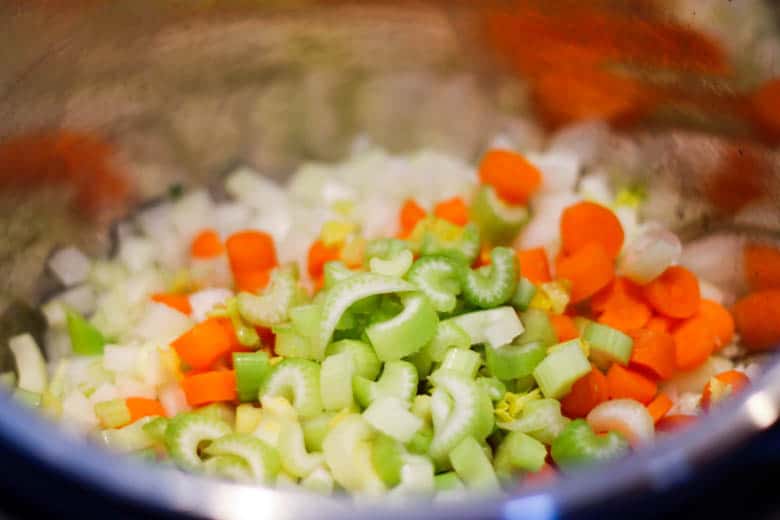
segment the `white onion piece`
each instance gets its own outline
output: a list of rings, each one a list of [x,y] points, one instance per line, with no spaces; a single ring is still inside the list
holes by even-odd
[[[89,315],[96,309],[96,297],[95,292],[90,285],[84,285],[73,287],[59,294],[58,299],[69,308],[83,315]]]
[[[682,244],[676,235],[658,225],[647,225],[626,245],[619,267],[619,272],[633,281],[640,284],[645,284],[651,281],[661,274],[671,265],[675,264],[679,259],[682,252]]]
[[[189,411],[191,408],[187,402],[185,395],[180,386],[176,383],[171,383],[160,390],[159,395],[159,399],[168,417],[172,417],[182,412]]]
[[[98,427],[98,420],[94,412],[94,405],[85,397],[81,391],[76,390],[67,394],[62,403],[62,422],[66,427],[81,430],[88,430]]]
[[[213,227],[215,218],[214,215],[214,206],[210,196],[206,190],[197,190],[184,195],[179,200],[175,202],[172,208],[172,219],[175,227],[184,240],[191,240],[193,236],[201,230],[208,227]]]
[[[232,291],[222,288],[213,288],[211,289],[206,289],[190,294],[189,299],[190,305],[192,309],[192,319],[197,322],[203,321],[206,317],[207,313],[212,310],[215,306],[224,302],[233,295]]]
[[[91,261],[77,247],[67,247],[56,252],[51,258],[48,263],[49,267],[52,271],[63,284],[68,287],[78,284],[86,280],[91,268]]]
[[[600,171],[595,171],[583,177],[580,181],[578,191],[583,198],[600,204],[607,205],[611,204],[614,199],[614,194],[609,182],[606,172]]]
[[[525,155],[529,162],[530,162],[540,170],[543,176],[543,180],[540,193],[570,192],[574,190],[578,178],[581,165],[578,157],[572,153],[567,152],[553,153],[529,153]]]
[[[72,347],[69,335],[66,330],[60,329],[50,328],[45,332],[44,343],[46,358],[49,363],[54,363],[62,359],[69,357],[72,353]]]
[[[159,243],[172,234],[177,234],[172,219],[172,204],[168,201],[150,206],[136,214],[135,220],[140,228],[146,236]]]
[[[109,401],[119,398],[119,394],[117,390],[115,385],[108,383],[103,383],[97,388],[89,398],[89,401],[94,404],[102,402]]]
[[[713,284],[703,279],[699,279],[699,283],[701,298],[714,301],[720,304],[728,303],[729,304],[733,303],[733,296],[724,294],[726,293]],[[727,297],[729,301],[727,303]]]
[[[652,440],[654,436],[654,421],[644,405],[632,399],[618,399],[602,403],[591,410],[587,417],[587,421],[595,432],[600,433],[611,431],[617,431],[625,436],[632,446],[643,444]]]
[[[157,397],[157,393],[154,387],[146,384],[134,377],[122,374],[118,374],[115,379],[115,384],[120,398],[139,397],[153,399]]]
[[[190,262],[190,274],[195,281],[206,287],[222,287],[231,285],[233,280],[232,274],[227,256],[223,254],[216,257],[204,259],[200,258],[193,258]]]
[[[165,304],[149,301],[142,318],[135,328],[135,332],[137,336],[145,340],[153,340],[165,343],[174,339],[191,328],[193,324],[189,317]]]
[[[116,373],[133,373],[139,354],[139,348],[135,345],[115,345],[111,344],[104,347],[103,366],[106,370]]]
[[[136,376],[146,385],[155,388],[164,382],[167,371],[163,367],[160,355],[160,349],[157,343],[151,342],[142,346],[139,350],[139,355],[135,366],[136,372]]]
[[[49,328],[64,328],[66,325],[66,308],[62,301],[56,299],[52,299],[40,307],[45,317]]]
[[[222,203],[216,206],[214,210],[214,220],[209,227],[214,227],[222,238],[225,239],[235,232],[251,228],[251,222],[253,215],[253,211],[249,206],[239,203],[232,203]]]
[[[157,258],[157,249],[154,243],[149,239],[137,236],[131,236],[120,240],[118,257],[123,264],[132,272],[139,272],[151,266]]]
[[[679,395],[688,392],[702,393],[704,387],[711,378],[717,374],[732,369],[733,363],[729,360],[720,356],[711,356],[708,360],[694,370],[685,372],[678,372],[670,379],[662,383],[660,390],[665,393]]]

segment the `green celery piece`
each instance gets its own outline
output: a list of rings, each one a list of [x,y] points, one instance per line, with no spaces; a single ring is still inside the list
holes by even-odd
[[[310,453],[306,450],[302,426],[296,421],[282,421],[279,433],[278,446],[282,469],[289,474],[299,478],[305,477],[323,464],[323,456],[319,453]]]
[[[402,240],[394,238],[378,238],[367,242],[364,253],[365,255],[366,261],[376,258],[387,260],[395,256],[408,248],[408,244]]]
[[[277,354],[286,358],[319,359],[315,354],[311,341],[298,332],[291,324],[283,324],[272,328],[275,335],[275,340],[274,349]]]
[[[365,331],[380,361],[389,361],[401,359],[418,351],[434,337],[438,323],[438,317],[435,310],[425,296],[419,293],[413,293],[404,297],[403,301],[404,309],[393,318],[370,325]]]
[[[591,366],[583,352],[579,338],[557,345],[536,367],[533,372],[533,376],[545,397],[557,399],[567,394],[576,381],[591,371]]]
[[[382,366],[373,349],[367,343],[360,341],[348,339],[328,344],[325,357],[342,353],[349,353],[353,358],[355,365],[356,374],[371,380],[375,380],[378,376],[381,370]]]
[[[633,349],[633,339],[626,334],[614,328],[595,322],[589,322],[585,327],[583,332],[582,339],[587,342],[590,348],[590,358],[596,365],[602,368],[608,368],[613,362],[624,366],[628,365]]]
[[[433,362],[442,362],[446,353],[450,348],[469,349],[472,343],[470,335],[453,319],[450,319],[439,322],[435,336],[425,348]]]
[[[479,227],[485,240],[491,244],[510,244],[514,240],[518,233],[529,220],[529,212],[525,206],[509,206],[499,199],[493,187],[489,185],[482,185],[478,191],[471,205],[470,212],[470,217]]]
[[[547,354],[547,349],[540,342],[532,342],[521,345],[511,344],[497,349],[488,347],[485,350],[487,368],[491,375],[503,381],[509,381],[531,375],[536,367],[540,364]]]
[[[457,297],[461,291],[461,282],[462,272],[467,268],[466,264],[455,260],[449,257],[440,255],[420,257],[413,265],[406,276],[409,281],[415,284],[430,301],[437,312],[446,313],[454,310],[457,303]]]
[[[348,268],[342,261],[330,261],[325,264],[323,269],[324,283],[324,289],[326,290],[331,288],[336,285],[336,284],[354,276],[356,273]]]
[[[245,461],[249,467],[254,481],[260,483],[272,483],[281,468],[280,456],[277,450],[258,438],[249,434],[234,433],[217,438],[203,451],[210,456],[235,456]]]
[[[363,418],[377,430],[403,443],[408,443],[424,425],[424,421],[407,409],[408,405],[395,397],[383,397],[374,401],[363,413]]]
[[[518,280],[514,294],[510,300],[510,304],[518,311],[522,312],[527,310],[537,291],[537,287],[532,282],[526,278],[521,276]]]
[[[605,434],[596,434],[584,419],[578,419],[569,423],[560,434],[552,443],[551,454],[553,459],[559,467],[565,470],[618,457],[628,452],[628,443],[623,436],[616,432],[609,432]]]
[[[417,392],[418,381],[418,374],[416,368],[411,363],[404,361],[392,361],[385,363],[384,368],[379,380],[375,382],[360,376],[353,377],[353,392],[359,404],[364,408],[368,407],[377,397],[396,397],[406,402],[410,402]]]
[[[261,351],[249,353],[245,352],[237,352],[233,353],[233,364],[236,376],[236,383],[239,400],[243,402],[257,401],[258,393],[260,388],[272,370],[268,353]]]
[[[311,303],[292,307],[289,311],[290,322],[296,331],[307,339],[312,339],[316,338],[319,331],[319,324],[322,318],[322,309],[320,304]]]
[[[67,327],[71,342],[73,352],[78,355],[82,355],[86,356],[102,354],[107,340],[100,331],[86,320],[80,314],[67,309],[66,314]]]
[[[407,357],[406,360],[413,364],[417,370],[418,375],[421,380],[427,377],[432,371],[434,362],[427,347],[427,346],[412,355]]]
[[[525,433],[545,444],[551,444],[570,421],[562,415],[560,402],[554,399],[537,399],[526,402],[521,411],[520,417],[511,423],[498,423],[499,428]]]
[[[305,446],[308,452],[322,452],[322,444],[326,436],[330,429],[330,422],[336,414],[327,412],[315,416],[311,418],[302,420],[301,424],[303,431]]]
[[[275,366],[259,391],[259,397],[273,397],[277,396],[284,397],[290,402],[301,417],[307,418],[322,413],[322,404],[320,390],[320,364],[310,360],[286,358]]]
[[[243,458],[233,455],[221,455],[211,457],[203,463],[203,470],[206,475],[223,478],[238,482],[251,482],[253,479],[251,469],[248,464]]]
[[[142,427],[143,433],[145,433],[156,442],[162,444],[165,440],[165,436],[169,421],[169,419],[165,417],[154,417]]]
[[[510,476],[514,471],[519,470],[533,472],[539,471],[544,465],[547,454],[547,449],[545,445],[531,436],[518,431],[512,431],[506,436],[498,447],[496,454],[495,463],[496,471],[502,476]]]
[[[94,411],[102,426],[106,428],[117,428],[128,424],[131,420],[131,414],[124,399],[119,398],[94,404]]]
[[[429,427],[425,427],[418,431],[406,445],[409,452],[415,454],[426,455],[428,454],[433,437],[433,430]]]
[[[497,308],[466,313],[445,321],[452,322],[468,335],[470,345],[485,344],[490,348],[498,348],[508,344],[523,333],[523,325],[512,307],[506,306]]]
[[[372,457],[372,441],[376,434],[360,414],[350,414],[341,418],[329,432],[323,443],[323,451],[326,463],[330,470],[336,482],[347,491],[358,493],[382,493],[386,487],[374,468]]]
[[[451,491],[462,490],[465,486],[455,472],[448,472],[439,474],[434,477],[435,486],[437,491]]]
[[[491,251],[491,264],[475,270],[467,269],[462,276],[462,284],[463,296],[468,303],[481,308],[492,308],[497,307],[507,302],[515,292],[517,279],[517,263],[515,251],[511,248],[497,247]]]
[[[403,446],[397,441],[389,436],[380,434],[373,440],[371,456],[373,467],[376,472],[388,488],[396,487],[401,481],[401,471],[403,464]]]
[[[545,347],[549,347],[553,345],[557,342],[557,336],[548,315],[545,311],[538,309],[530,308],[522,313],[520,318],[525,329],[523,333],[515,341],[516,344],[523,344],[533,342],[539,342]]]
[[[370,271],[379,274],[396,277],[403,277],[412,265],[414,258],[412,252],[407,249],[405,249],[386,259],[376,257],[369,259]]]
[[[479,228],[473,223],[469,223],[462,228],[445,220],[436,218],[426,218],[419,222],[411,234],[411,242],[416,246],[421,256],[441,255],[449,257],[469,265],[476,259],[480,251],[481,239]]]
[[[477,352],[465,349],[451,349],[447,351],[439,369],[440,370],[447,370],[456,372],[462,374],[470,379],[474,379],[482,363],[482,358]]]
[[[349,352],[344,352],[328,356],[322,361],[320,372],[320,392],[323,408],[328,411],[337,411],[352,407],[354,403],[352,384],[352,380],[356,370],[355,359]]]
[[[294,304],[298,294],[297,286],[298,280],[297,269],[295,265],[277,267],[271,274],[269,285],[258,295],[245,292],[240,293],[237,298],[239,312],[243,319],[256,326],[270,327],[281,324],[288,319],[289,311]]]
[[[506,387],[503,382],[495,377],[479,377],[476,381],[493,402],[501,400],[507,391]]]
[[[165,443],[167,451],[175,463],[183,469],[196,470],[203,464],[199,454],[199,447],[202,443],[215,440],[231,433],[231,428],[226,422],[210,417],[193,413],[184,413],[170,419],[165,435]]]
[[[456,474],[469,488],[483,492],[492,493],[499,491],[500,486],[493,467],[481,445],[472,437],[464,437],[449,454],[449,459]]]
[[[251,433],[256,430],[264,416],[264,412],[261,408],[257,408],[248,403],[244,403],[237,406],[235,412],[235,426],[234,428],[237,433]]]
[[[235,423],[235,411],[233,406],[226,403],[214,403],[195,409],[192,413],[211,418],[223,421],[231,425]]]

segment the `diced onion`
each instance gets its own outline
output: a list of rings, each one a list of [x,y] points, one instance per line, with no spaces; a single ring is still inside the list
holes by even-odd
[[[203,321],[207,317],[207,313],[213,309],[217,305],[223,303],[229,298],[233,296],[233,292],[227,289],[219,288],[206,289],[193,293],[189,296],[189,300],[192,311],[192,319],[197,322]]]
[[[192,327],[193,323],[188,316],[164,304],[150,301],[147,305],[145,312],[134,330],[136,335],[140,338],[146,340],[154,340],[165,343],[174,339],[182,334]]]
[[[64,285],[69,287],[85,281],[89,273],[91,266],[91,261],[77,247],[67,247],[56,252],[51,258],[48,265],[52,271]]]
[[[679,260],[682,250],[682,244],[677,236],[659,225],[646,225],[626,247],[620,262],[619,270],[623,275],[640,284],[646,284],[654,279]]]

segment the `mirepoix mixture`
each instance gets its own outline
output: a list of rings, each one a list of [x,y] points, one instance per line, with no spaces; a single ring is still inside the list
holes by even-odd
[[[485,152],[477,166],[430,150],[399,157],[371,147],[358,148],[343,164],[305,164],[283,187],[244,167],[224,182],[229,200],[214,200],[206,190],[175,194],[118,225],[118,253],[112,258],[88,258],[75,248],[59,249],[48,264],[65,289],[42,307],[49,324],[45,342],[46,360],[30,334],[9,341],[19,370],[1,376],[20,400],[109,448],[207,475],[260,485],[297,486],[322,494],[399,495],[451,499],[470,491],[497,493],[588,464],[625,455],[656,436],[688,425],[718,402],[748,385],[754,366],[732,361],[746,351],[762,351],[779,341],[780,290],[756,290],[727,310],[720,290],[680,264],[681,240],[657,223],[638,220],[644,194],[640,186],[614,186],[598,171],[582,173],[578,156],[561,145],[526,154],[498,147]],[[745,265],[758,281],[777,276],[777,249],[753,244],[745,252]]]

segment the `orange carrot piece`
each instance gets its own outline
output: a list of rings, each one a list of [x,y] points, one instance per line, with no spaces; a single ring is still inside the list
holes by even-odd
[[[278,265],[274,242],[272,237],[266,232],[250,230],[235,233],[227,239],[226,245],[232,271],[234,275],[250,272],[265,271]]]
[[[669,333],[650,329],[642,329],[631,333],[634,343],[630,361],[631,367],[646,372],[656,379],[668,379],[673,376],[676,368],[676,351],[674,339]]]
[[[711,329],[706,319],[697,316],[684,321],[672,333],[675,345],[675,362],[677,369],[686,371],[694,369],[706,361],[713,352],[716,345],[716,338]]]
[[[547,254],[545,249],[541,247],[519,250],[518,249],[517,256],[520,270],[520,274],[535,284],[550,282],[551,278],[549,264]]]
[[[729,344],[732,340],[734,335],[735,325],[733,317],[727,309],[715,301],[703,299],[700,304],[699,310],[697,315],[707,322],[715,338],[715,349],[716,351]]]
[[[733,308],[736,327],[740,334],[743,344],[752,351],[762,351],[780,347],[780,289],[770,289],[749,294],[738,301]]]
[[[197,324],[191,329],[183,334],[171,343],[172,348],[176,351],[182,361],[192,368],[198,370],[210,368],[217,360],[231,351],[237,342],[220,320],[211,318]]]
[[[656,431],[661,432],[670,433],[684,429],[692,425],[696,420],[696,415],[676,414],[673,415],[668,415],[660,419],[656,424]]]
[[[168,293],[156,293],[151,296],[151,300],[160,303],[164,304],[184,314],[188,315],[192,314],[192,310],[188,296],[184,294]]]
[[[561,215],[560,228],[563,252],[567,254],[575,253],[592,242],[597,242],[601,244],[610,258],[617,258],[624,241],[624,233],[620,222],[611,210],[598,204],[590,202],[580,202],[566,208]]]
[[[134,422],[144,417],[155,416],[165,417],[166,414],[164,409],[159,400],[139,397],[132,397],[124,399],[131,417],[130,423]]]
[[[649,403],[646,407],[650,415],[653,419],[654,423],[658,423],[669,411],[673,406],[673,402],[665,393],[659,393],[655,399]]]
[[[456,196],[447,200],[439,202],[434,209],[434,215],[438,218],[446,220],[458,226],[464,226],[468,223],[469,217],[469,211],[467,205],[461,197]]]
[[[660,315],[656,315],[650,318],[645,326],[645,328],[662,332],[671,332],[678,324],[679,320],[677,320]]]
[[[574,321],[570,316],[551,313],[549,315],[550,321],[557,336],[559,342],[567,341],[579,337],[579,332],[575,325]]]
[[[671,266],[658,277],[643,287],[644,296],[648,303],[659,313],[672,318],[688,318],[692,316],[698,311],[701,299],[698,281],[695,275],[682,266]]]
[[[191,256],[195,258],[207,259],[215,257],[220,255],[224,252],[225,248],[217,232],[212,229],[205,229],[196,235],[191,244]]]
[[[644,327],[652,315],[651,309],[643,302],[641,290],[629,280],[622,278],[616,278],[611,285],[612,289],[601,302],[595,297],[602,295],[603,291],[599,292],[594,298],[597,302],[591,301],[591,308],[602,308],[602,313],[597,321],[625,332],[629,332]]]
[[[650,379],[634,371],[625,368],[615,363],[609,369],[606,376],[609,392],[610,399],[617,399],[624,398],[633,399],[643,404],[648,404],[655,396],[657,392],[657,384]]]
[[[192,406],[198,406],[214,402],[235,401],[237,397],[237,392],[235,375],[235,371],[222,370],[216,371],[206,372],[185,377],[181,382],[181,387],[185,394],[188,403]]]
[[[271,270],[260,270],[256,271],[247,271],[238,273],[234,275],[235,285],[237,290],[255,293],[262,291],[269,283]]]
[[[562,411],[567,417],[574,418],[585,417],[594,407],[609,399],[609,392],[607,379],[602,372],[593,366],[591,372],[575,382],[569,394],[564,397],[561,402]]]
[[[401,208],[399,215],[399,227],[404,236],[408,235],[414,229],[418,222],[426,217],[426,212],[423,208],[419,206],[415,200],[410,198],[405,200],[405,201]]]
[[[754,291],[769,289],[780,289],[780,248],[769,245],[752,243],[745,246],[743,256],[745,273],[749,287]]]
[[[340,247],[336,245],[328,246],[321,240],[316,240],[310,247],[307,258],[308,272],[312,278],[317,278],[323,274],[324,263],[331,261],[340,259]]]
[[[494,149],[487,152],[483,157],[479,167],[479,177],[481,182],[492,186],[495,190],[498,197],[509,204],[520,205],[526,204],[529,198],[540,188],[542,181],[542,173],[521,154],[505,150]]]
[[[749,385],[750,381],[748,377],[743,372],[735,370],[729,370],[715,375],[714,378],[729,387],[729,395],[733,395],[739,392]],[[704,409],[709,409],[712,405],[717,403],[719,400],[727,396],[723,396],[713,401],[711,382],[710,380],[704,387],[701,400],[701,404]]]
[[[614,269],[613,260],[607,253],[603,246],[597,242],[591,242],[569,256],[559,257],[556,264],[558,278],[570,280],[571,284],[571,303],[578,303],[588,298],[609,284],[614,276]]]

